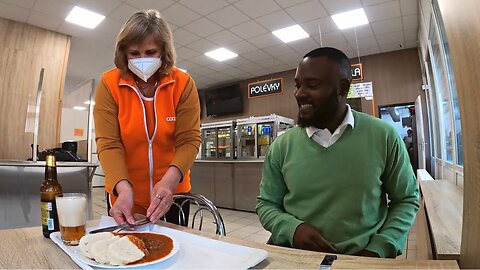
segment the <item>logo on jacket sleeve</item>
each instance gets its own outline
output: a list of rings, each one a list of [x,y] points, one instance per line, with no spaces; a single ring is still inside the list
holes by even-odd
[[[175,122],[176,121],[176,117],[172,116],[174,117],[166,117],[166,121],[169,122]]]

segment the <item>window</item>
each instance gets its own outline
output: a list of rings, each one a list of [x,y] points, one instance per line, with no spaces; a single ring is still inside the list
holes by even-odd
[[[442,45],[435,20],[432,18],[430,22],[429,38],[431,62],[436,91],[436,101],[438,108],[438,118],[441,132],[441,141],[442,153],[441,158],[449,162],[454,162],[454,132],[452,122],[452,113],[450,100],[449,83],[447,77],[447,71],[445,59],[443,56]]]
[[[456,164],[463,166],[463,157],[462,134],[460,120],[460,113],[457,93],[454,74],[453,73],[450,57],[449,49],[444,26],[439,7],[437,1],[433,1],[433,8],[435,15],[436,21],[436,25],[438,25],[438,31],[440,40],[442,41],[441,46],[443,50],[445,64],[447,73],[446,72],[449,87],[451,95],[451,100],[453,108],[453,123],[455,132],[456,150]]]

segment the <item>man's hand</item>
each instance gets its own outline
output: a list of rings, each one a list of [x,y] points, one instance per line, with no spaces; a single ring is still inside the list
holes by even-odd
[[[117,200],[115,202],[112,206],[109,212],[110,216],[112,216],[117,223],[118,224],[123,224],[128,222],[130,224],[137,224],[131,212],[134,204],[133,197],[133,188],[127,180],[123,180],[118,182],[115,189],[118,194]]]
[[[368,250],[365,249],[356,254],[357,256],[372,257],[380,257],[378,253]]]
[[[333,245],[333,243],[328,242],[322,235],[319,229],[311,225],[306,223],[301,223],[297,228],[294,235],[293,242],[293,247],[295,248],[322,252],[335,253],[337,252],[336,248]]]
[[[171,166],[167,171],[163,177],[153,188],[150,200],[150,204],[147,210],[147,216],[152,223],[156,222],[163,216],[167,213],[173,203],[173,193],[176,188],[178,183],[182,177],[180,170],[174,166]]]

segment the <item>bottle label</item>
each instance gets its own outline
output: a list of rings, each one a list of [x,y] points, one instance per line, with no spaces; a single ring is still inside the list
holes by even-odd
[[[49,230],[54,230],[55,228],[54,224],[53,204],[52,202],[41,202],[42,225],[42,227],[43,227]]]

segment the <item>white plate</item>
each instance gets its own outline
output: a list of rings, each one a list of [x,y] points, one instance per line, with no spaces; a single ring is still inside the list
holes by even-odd
[[[101,268],[132,268],[136,267],[145,266],[158,263],[166,260],[170,258],[176,254],[178,252],[179,248],[179,244],[171,237],[167,235],[153,232],[134,232],[137,233],[144,233],[159,234],[170,238],[173,242],[173,248],[169,254],[157,260],[152,261],[138,264],[126,265],[122,265],[118,266],[103,264],[97,262],[84,256],[83,255],[78,249],[76,253],[77,254],[75,254],[79,260],[91,266]]]

